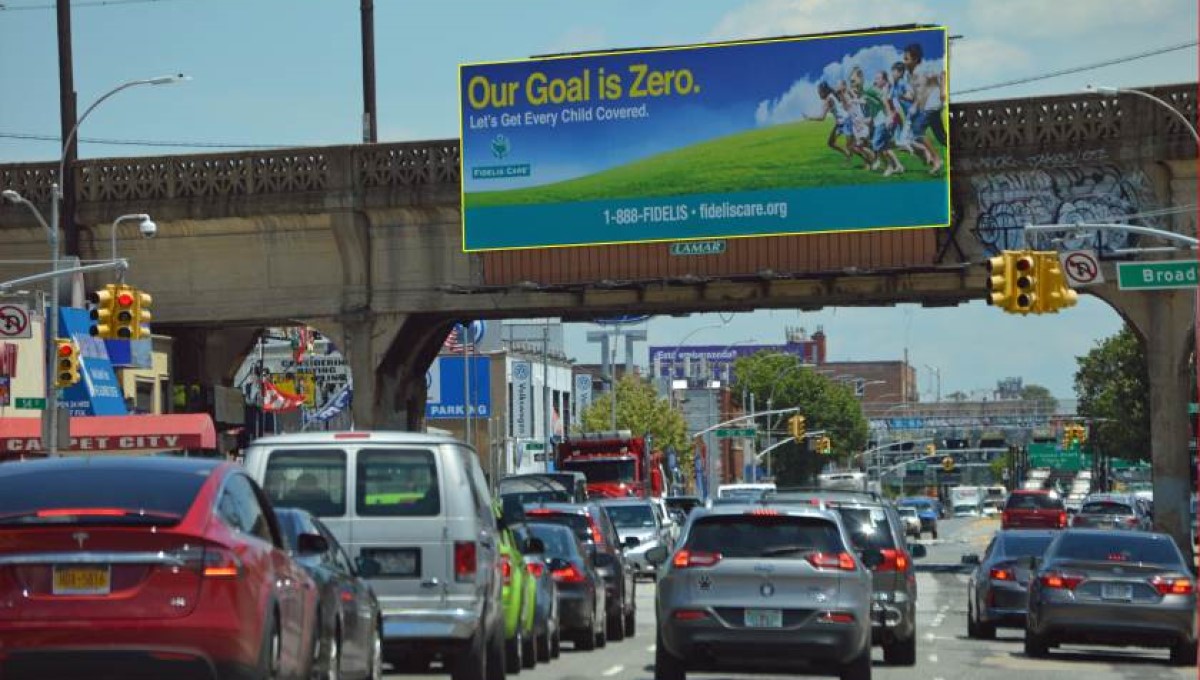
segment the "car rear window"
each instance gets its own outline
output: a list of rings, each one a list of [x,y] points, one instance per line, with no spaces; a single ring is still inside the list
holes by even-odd
[[[756,558],[765,557],[800,558],[813,552],[834,553],[842,552],[844,547],[836,524],[824,518],[780,515],[717,515],[699,519],[690,532],[686,547],[691,550],[719,553],[726,558]]]
[[[1031,510],[1049,509],[1060,510],[1065,508],[1062,499],[1048,494],[1018,494],[1014,493],[1009,496],[1005,508],[1008,509]]]
[[[1134,514],[1131,506],[1125,503],[1110,501],[1096,501],[1083,504],[1081,508],[1080,512],[1086,514],[1119,515],[1127,515]]]
[[[526,516],[531,520],[564,526],[572,530],[581,541],[588,542],[592,541],[591,525],[587,517],[579,514],[536,509],[526,510]]]
[[[569,559],[579,557],[574,538],[569,528],[556,525],[534,523],[527,525],[531,534],[542,541],[545,547],[545,556]]]
[[[1036,556],[1040,556],[1044,554],[1045,550],[1053,538],[1049,536],[1043,537],[1015,537],[1009,536],[1004,539],[1003,546],[1004,555],[1011,557]]]
[[[398,517],[431,516],[440,514],[440,495],[437,472],[433,454],[425,450],[379,449],[364,449],[359,451],[357,458],[357,480],[356,509],[359,516],[381,516]]]
[[[1171,540],[1147,536],[1140,536],[1135,532],[1121,532],[1120,536],[1105,533],[1095,534],[1069,534],[1062,536],[1054,554],[1054,558],[1086,561],[1143,563],[1158,564],[1183,567],[1180,557]]]
[[[267,463],[263,488],[273,505],[301,508],[317,516],[330,517],[340,517],[346,514],[346,453],[339,449],[308,449],[294,450],[278,449],[270,452]]]
[[[885,511],[881,508],[873,507],[852,507],[833,505],[834,509],[841,515],[845,527],[856,549],[860,550],[875,549],[892,549],[896,547],[888,522]]]
[[[643,528],[652,528],[656,526],[653,508],[648,504],[607,505],[605,508],[615,526],[620,529]]]
[[[149,513],[158,516],[157,524],[175,524],[189,511],[200,489],[209,477],[209,470],[202,471],[134,469],[97,469],[84,470],[46,469],[0,477],[0,523],[77,522],[121,523],[138,521],[134,513]],[[37,511],[60,510],[65,509],[91,509],[126,510],[132,514],[128,518],[112,515],[95,514],[90,517],[62,515],[39,517]]]

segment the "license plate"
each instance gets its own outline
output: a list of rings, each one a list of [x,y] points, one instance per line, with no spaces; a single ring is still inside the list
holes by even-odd
[[[748,609],[744,611],[744,623],[746,627],[755,628],[778,628],[782,627],[782,611],[778,609]]]
[[[1132,586],[1120,584],[1102,584],[1101,591],[1101,598],[1108,600],[1132,600]]]
[[[52,593],[56,595],[86,595],[109,594],[111,587],[110,567],[106,566],[54,566],[53,571],[53,578]]]
[[[408,549],[364,549],[360,551],[364,558],[375,562],[378,566],[378,572],[380,576],[389,577],[420,577],[420,569],[419,549],[412,548]]]

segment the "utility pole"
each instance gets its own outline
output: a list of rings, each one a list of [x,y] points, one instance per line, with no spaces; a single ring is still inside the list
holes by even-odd
[[[73,66],[70,0],[56,0],[59,67],[60,113],[61,144],[65,144],[61,151],[63,174],[57,178],[62,199],[61,226],[57,220],[52,220],[51,229],[61,229],[65,239],[65,255],[79,256],[79,235],[75,220],[76,212],[73,166],[77,156],[77,139],[71,133],[75,127],[77,118],[76,107],[76,94],[73,82]]]
[[[749,482],[757,482],[757,463],[755,455],[755,445],[757,434],[748,439],[748,446],[750,465]],[[751,415],[755,413],[755,396],[753,392],[750,392],[749,399],[749,406]],[[752,422],[757,428],[757,417]]]
[[[551,393],[548,378],[548,364],[549,318],[546,318],[543,327],[542,350],[543,376],[543,407],[544,441],[543,462],[546,470],[549,471],[550,467],[551,437],[551,416],[552,410],[550,402]]]
[[[373,9],[373,0],[361,0],[360,10],[361,16],[362,63],[364,112],[363,117],[363,143],[374,143],[378,142],[376,104],[374,30]]]

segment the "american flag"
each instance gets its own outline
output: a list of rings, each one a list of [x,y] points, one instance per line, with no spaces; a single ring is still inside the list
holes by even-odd
[[[468,334],[469,332],[466,326],[460,324],[456,324],[447,336],[443,344],[443,350],[450,353],[463,353],[466,349]]]

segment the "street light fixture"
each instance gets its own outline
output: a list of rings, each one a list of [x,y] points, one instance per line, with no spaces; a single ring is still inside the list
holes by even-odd
[[[139,232],[146,238],[153,238],[157,232],[157,225],[151,220],[149,214],[132,214],[119,216],[112,223],[110,232],[111,242],[111,260],[117,261],[117,242],[116,237],[118,224],[125,221],[139,220]],[[125,269],[119,270],[118,282],[123,284],[124,280]]]
[[[34,205],[12,190],[6,190],[0,193],[7,200],[24,205],[34,213],[39,223],[46,229],[51,250],[51,272],[56,274],[59,270],[59,235],[61,227],[59,203],[62,199],[61,187],[65,176],[67,153],[83,121],[103,102],[123,90],[142,85],[160,85],[180,82],[191,79],[181,74],[127,81],[105,93],[92,103],[76,121],[62,142],[57,173],[51,187],[51,217],[48,224]],[[47,347],[47,373],[43,419],[43,446],[49,457],[56,457],[58,453],[58,393],[52,378],[55,368],[54,341],[59,335],[58,309],[60,290],[59,275],[51,277],[51,291],[48,312],[49,329]]]

